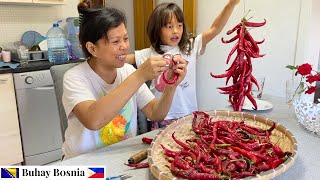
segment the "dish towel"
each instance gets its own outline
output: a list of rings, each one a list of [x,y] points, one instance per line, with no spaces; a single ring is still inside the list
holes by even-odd
[[[7,62],[0,61],[0,67],[5,67],[6,66],[12,68],[10,69],[14,69],[20,65],[20,63],[5,63]]]

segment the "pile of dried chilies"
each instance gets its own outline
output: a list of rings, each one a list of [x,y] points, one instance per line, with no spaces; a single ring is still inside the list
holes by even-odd
[[[217,87],[222,91],[221,94],[229,94],[229,100],[235,111],[241,111],[243,106],[245,97],[249,99],[253,105],[255,110],[257,109],[257,105],[255,100],[252,96],[250,92],[252,88],[252,81],[258,88],[260,88],[255,77],[252,74],[252,65],[251,58],[259,58],[264,56],[264,54],[260,54],[260,51],[258,45],[264,42],[264,40],[259,42],[254,40],[250,34],[248,28],[260,27],[266,24],[266,20],[260,23],[254,22],[250,22],[243,18],[241,22],[232,29],[227,32],[227,35],[237,32],[235,36],[229,40],[221,39],[223,43],[230,43],[236,40],[238,40],[234,46],[229,54],[227,59],[226,64],[228,64],[230,60],[232,55],[237,51],[237,55],[231,66],[227,69],[225,73],[219,75],[215,75],[211,73],[211,76],[215,78],[226,78],[226,86],[232,76],[233,81],[232,85],[225,87]]]
[[[193,112],[194,116],[192,126],[193,131],[196,133],[196,137],[188,139],[184,142],[178,139],[173,132],[172,136],[173,140],[182,148],[178,151],[171,150],[161,144],[166,156],[166,160],[171,164],[168,167],[174,175],[180,178],[191,179],[238,179],[250,176],[254,176],[260,172],[269,170],[275,168],[284,162],[292,154],[289,152],[283,152],[280,147],[271,142],[269,137],[277,124],[275,124],[269,129],[265,130],[247,125],[243,122],[230,121],[226,120],[212,121],[209,115],[203,112]]]

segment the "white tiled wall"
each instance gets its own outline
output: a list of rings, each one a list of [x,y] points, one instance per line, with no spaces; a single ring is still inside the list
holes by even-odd
[[[78,16],[77,7],[79,0],[66,0],[66,4],[64,5],[45,6],[41,5],[21,5],[17,4],[11,5],[0,4],[0,46],[5,47],[10,46],[9,42],[13,42],[21,39],[21,37],[25,31],[32,30],[36,31],[43,35],[45,35],[50,28],[51,28],[53,23],[59,21],[57,20],[64,19],[63,28],[65,24],[65,19],[68,17],[74,17]]]

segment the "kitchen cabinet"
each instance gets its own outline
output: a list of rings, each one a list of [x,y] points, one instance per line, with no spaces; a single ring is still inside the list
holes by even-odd
[[[33,3],[46,4],[65,4],[66,0],[33,0]]]
[[[21,142],[19,124],[17,110],[15,92],[14,88],[13,77],[11,73],[7,74],[0,74],[0,133],[0,165],[10,165],[17,164],[23,161],[22,147]]]
[[[32,0],[0,0],[0,3],[32,3]]]
[[[0,3],[3,4],[41,4],[46,5],[44,4],[50,5],[54,5],[65,4],[66,2],[66,0],[0,0]]]

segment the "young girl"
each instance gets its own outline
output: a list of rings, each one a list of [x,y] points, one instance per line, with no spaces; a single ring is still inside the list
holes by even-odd
[[[131,55],[127,56],[126,62],[132,64],[136,63],[138,67],[147,59],[152,56],[160,56],[166,54],[174,55],[178,54],[188,62],[187,69],[187,74],[184,80],[179,84],[174,97],[173,103],[169,112],[164,121],[160,124],[156,122],[152,122],[152,129],[162,127],[170,123],[176,119],[190,114],[197,109],[196,86],[196,64],[197,60],[204,52],[206,44],[212,40],[217,35],[221,32],[233,11],[234,7],[238,4],[240,0],[229,0],[228,2],[222,11],[214,21],[208,30],[198,35],[195,39],[191,40],[188,38],[186,26],[183,13],[179,6],[173,3],[163,3],[158,5],[153,12],[149,20],[147,28],[147,33],[152,46],[152,47],[138,51]],[[154,81],[150,88],[158,99],[161,95],[161,89],[155,87]]]
[[[98,148],[118,142],[137,135],[137,110],[138,108],[150,119],[154,121],[160,121],[164,119],[171,105],[174,94],[177,87],[186,75],[186,62],[181,58],[176,59],[180,62],[175,67],[174,72],[179,74],[179,78],[175,84],[167,86],[161,98],[157,100],[145,84],[146,81],[156,78],[164,71],[168,69],[167,62],[164,58],[154,57],[148,58],[137,70],[131,65],[125,63],[125,59],[130,45],[128,35],[126,28],[126,18],[122,12],[113,8],[104,8],[102,9],[82,10],[83,17],[80,29],[79,39],[87,61],[84,62],[67,71],[64,77],[63,87],[64,91],[63,98],[63,103],[68,119],[68,126],[65,133],[65,140],[62,149],[66,159],[88,152],[92,151]]]

